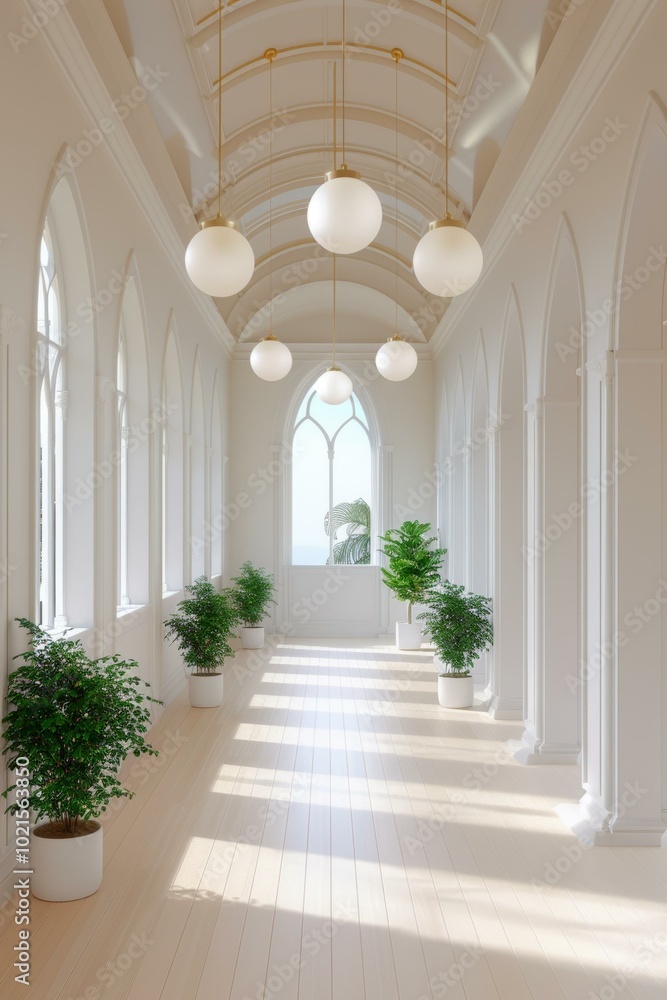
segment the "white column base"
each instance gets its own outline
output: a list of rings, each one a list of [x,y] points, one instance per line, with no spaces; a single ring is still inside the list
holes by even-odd
[[[580,747],[553,745],[540,741],[532,731],[526,729],[523,734],[520,747],[513,754],[514,758],[523,765],[555,765],[562,764],[575,765],[579,762],[580,754]]]
[[[493,718],[499,721],[522,721],[524,716],[522,699],[505,699],[500,696],[494,695],[490,695],[488,706],[488,714]]]
[[[663,845],[663,839],[667,847],[667,832],[664,820],[655,823],[649,822],[639,825],[631,820],[618,819],[611,828],[611,817],[594,797],[587,793],[577,804],[565,804],[557,807],[556,811],[565,824],[584,846],[609,846],[613,847],[634,846],[659,847]]]

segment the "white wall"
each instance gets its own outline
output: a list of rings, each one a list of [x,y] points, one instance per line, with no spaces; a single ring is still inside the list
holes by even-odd
[[[387,596],[377,567],[350,567],[316,570],[300,567],[286,573],[290,558],[285,540],[291,518],[289,491],[291,473],[289,450],[294,406],[330,362],[326,353],[295,352],[295,362],[289,376],[279,383],[262,382],[253,373],[245,356],[231,363],[231,404],[232,424],[230,474],[226,523],[230,572],[248,558],[275,573],[279,588],[279,602],[275,618],[279,628],[293,628],[296,635],[376,635],[387,630],[405,610]],[[355,388],[377,426],[377,533],[410,518],[435,523],[434,504],[435,489],[428,477],[434,478],[432,364],[422,359],[414,376],[404,383],[391,384],[379,376],[373,362],[374,350],[341,348],[338,363],[353,377]]]
[[[103,464],[114,448],[116,357],[123,291],[128,276],[133,276],[142,307],[147,350],[145,418],[161,400],[165,345],[169,330],[175,329],[182,368],[184,448],[188,452],[194,363],[197,350],[202,370],[206,441],[195,441],[196,461],[206,461],[211,438],[214,380],[220,397],[217,420],[225,423],[215,440],[227,455],[227,333],[211,301],[191,287],[182,264],[183,249],[195,227],[186,223],[178,207],[186,200],[140,91],[136,91],[132,111],[124,98],[137,84],[100,2],[69,2],[40,30],[28,19],[30,5],[10,0],[0,10],[3,53],[0,62],[0,88],[3,94],[2,184],[0,188],[0,368],[2,409],[0,416],[0,682],[4,694],[8,664],[24,647],[24,638],[13,621],[17,615],[35,619],[37,606],[36,531],[37,492],[35,438],[36,405],[34,360],[38,253],[45,215],[66,144],[74,149],[105,122],[106,138],[98,145],[84,146],[80,164],[63,172],[77,208],[87,259],[77,269],[88,270],[94,305],[69,301],[70,311],[78,314],[91,365],[86,386],[69,407],[68,462],[80,464],[75,479],[102,470],[98,483],[70,516],[66,529],[70,555],[69,578],[86,581],[82,594],[71,596],[69,618],[90,650],[100,653],[117,652],[138,659],[140,674],[154,686],[153,694],[171,700],[185,680],[176,651],[164,647],[162,621],[179,596],[163,599],[161,558],[160,425],[146,425],[145,475],[142,479],[140,502],[148,504],[146,564],[140,577],[148,581],[143,606],[117,617],[115,578],[116,557],[115,468],[107,476]],[[190,524],[182,524],[186,584],[190,557]],[[195,470],[195,482],[211,491],[209,471]],[[6,852],[8,820],[2,819],[0,857]],[[113,99],[127,114],[114,111]]]
[[[658,843],[665,825],[660,813],[667,805],[664,614],[660,595],[665,573],[665,383],[664,302],[667,220],[665,214],[667,70],[660,44],[667,30],[667,7],[656,3],[610,4],[591,2],[574,9],[560,30],[472,220],[471,228],[485,242],[485,271],[476,289],[454,302],[436,335],[437,454],[449,455],[462,430],[480,423],[471,408],[480,355],[488,371],[490,519],[494,529],[486,555],[472,549],[474,560],[493,564],[496,642],[489,678],[491,705],[498,715],[525,720],[523,747],[516,756],[525,763],[575,762],[582,753],[582,807],[573,820],[580,831],[594,832],[599,843]],[[474,449],[441,490],[440,509],[455,536],[484,514],[485,502],[470,473]],[[463,582],[485,575],[457,558],[454,573]],[[636,800],[628,790],[638,781],[643,790]],[[468,486],[465,510],[455,499]]]

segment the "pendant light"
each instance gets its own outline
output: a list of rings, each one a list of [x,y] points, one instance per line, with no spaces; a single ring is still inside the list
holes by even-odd
[[[273,244],[272,226],[273,222],[273,147],[273,130],[270,126],[269,131],[269,334],[253,348],[250,357],[250,364],[256,375],[266,381],[278,381],[288,374],[292,366],[292,356],[289,348],[274,336],[272,330],[273,306],[273,264],[272,260]],[[273,95],[272,66],[278,51],[274,48],[268,48],[263,55],[269,63],[269,124],[273,113]]]
[[[221,3],[218,12],[218,63],[219,69],[218,134],[218,211],[216,217],[203,223],[201,230],[191,240],[186,250],[185,261],[186,270],[193,283],[202,291],[214,297],[227,297],[239,293],[251,280],[255,263],[253,250],[245,236],[234,228],[234,223],[223,217],[221,210],[222,188],[222,15],[223,8]]]
[[[336,76],[334,71],[333,170],[326,174],[325,182],[315,192],[310,201],[307,214],[308,226],[313,237],[320,246],[335,254],[351,254],[363,250],[376,238],[382,222],[382,207],[376,192],[362,180],[359,173],[349,169],[345,161],[345,72],[346,0],[342,0],[342,165],[337,169],[336,128]]]
[[[399,48],[395,48],[390,52],[395,64],[395,164],[396,168],[395,189],[395,323],[396,331],[393,337],[381,346],[376,355],[376,366],[379,372],[385,379],[395,382],[402,381],[410,377],[414,372],[417,366],[418,360],[417,354],[413,346],[404,339],[398,332],[398,66],[405,53]]]
[[[473,235],[466,230],[462,222],[452,219],[448,211],[449,205],[449,19],[448,8],[445,3],[445,34],[446,38],[445,71],[446,110],[445,121],[445,217],[430,224],[428,232],[422,237],[415,250],[413,260],[414,272],[421,285],[430,293],[445,298],[453,297],[468,291],[479,279],[483,266],[483,255],[481,247]]]
[[[333,259],[333,344],[332,365],[326,372],[321,375],[315,384],[315,390],[320,400],[326,404],[335,405],[341,404],[349,399],[353,391],[353,384],[349,376],[338,368],[336,364],[336,257],[334,254]]]

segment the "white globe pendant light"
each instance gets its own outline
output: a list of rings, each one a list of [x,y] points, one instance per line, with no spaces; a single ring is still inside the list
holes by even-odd
[[[445,73],[446,106],[445,119],[445,198],[446,210],[444,218],[431,223],[428,232],[421,238],[414,252],[413,265],[415,275],[422,286],[433,295],[445,298],[455,297],[466,292],[477,283],[483,268],[483,252],[476,238],[466,230],[463,223],[451,217],[448,210],[449,200],[449,23],[448,10],[445,5],[445,34],[446,38]]]
[[[280,380],[288,374],[292,367],[292,355],[288,347],[270,334],[254,347],[250,356],[250,364],[255,374],[264,380],[271,382]]]
[[[431,294],[445,298],[458,296],[472,288],[479,278],[483,268],[483,255],[481,247],[473,235],[465,229],[462,223],[448,216],[444,219],[430,224],[429,231],[422,237],[415,250],[413,260],[414,272],[421,285]]]
[[[227,297],[237,294],[248,284],[254,271],[255,261],[253,250],[245,237],[233,228],[233,224],[219,216],[204,223],[202,229],[191,240],[186,250],[185,261],[186,270],[191,280],[200,290],[213,297]]]
[[[222,3],[218,18],[218,76],[220,88],[218,106],[218,210],[216,218],[204,222],[200,231],[191,240],[186,250],[185,261],[186,270],[194,285],[207,294],[216,297],[228,297],[239,293],[250,281],[254,270],[255,262],[253,250],[244,235],[234,228],[234,223],[223,217],[221,210],[222,186]]]
[[[403,381],[411,376],[416,369],[418,361],[417,353],[412,345],[397,334],[381,346],[376,355],[376,366],[380,374],[386,379],[393,382]]]
[[[318,378],[315,384],[316,393],[321,401],[330,405],[338,405],[348,400],[353,393],[353,383],[347,374],[335,366],[332,366]]]
[[[359,252],[368,246],[376,237],[382,224],[382,207],[378,195],[361,177],[360,173],[350,169],[345,162],[345,119],[346,9],[345,0],[342,0],[342,141],[341,145],[342,165],[337,169],[336,131],[337,127],[336,98],[337,85],[336,64],[334,64],[333,123],[334,145],[333,151],[334,169],[326,174],[325,181],[312,195],[307,212],[307,220],[310,231],[316,242],[331,253],[347,255]]]
[[[382,209],[380,201],[374,190],[361,179],[361,175],[343,164],[340,169],[329,172],[324,183],[315,191],[308,206],[307,219],[310,232],[318,244],[332,253],[348,255],[361,251],[376,238],[382,222]]]
[[[315,390],[320,400],[328,405],[339,405],[348,400],[353,393],[353,383],[347,374],[340,370],[336,363],[337,330],[336,325],[336,258],[334,254],[333,259],[333,324],[332,347],[332,365],[318,379],[315,384]]]
[[[273,164],[272,149],[273,133],[271,130],[269,144],[269,334],[253,348],[250,357],[250,363],[253,371],[260,378],[268,382],[278,381],[286,376],[292,368],[292,355],[288,347],[276,338],[272,333],[273,299],[272,291],[273,283],[273,230],[272,226],[273,190],[272,180],[273,172]],[[273,108],[273,94],[272,71],[273,61],[277,55],[277,50],[272,47],[265,51],[264,56],[269,63],[269,119]]]

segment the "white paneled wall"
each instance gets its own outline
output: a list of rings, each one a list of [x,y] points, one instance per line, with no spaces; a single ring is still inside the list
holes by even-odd
[[[436,335],[437,452],[446,456],[460,426],[475,427],[484,419],[484,385],[488,381],[490,463],[471,452],[472,474],[453,462],[454,481],[440,492],[440,518],[457,538],[468,530],[473,585],[483,590],[485,561],[492,567],[496,638],[489,678],[489,705],[497,716],[523,718],[525,729],[516,757],[525,764],[582,763],[581,807],[563,813],[577,831],[601,844],[660,844],[667,814],[667,659],[664,635],[667,570],[666,311],[667,217],[667,74],[658,39],[667,31],[667,10],[661,4],[606,5],[582,5],[565,24],[545,62],[542,95],[560,65],[562,88],[569,88],[550,121],[536,113],[529,100],[471,223],[485,241],[486,267],[477,289],[455,302]],[[564,73],[565,48],[584,71],[570,88]],[[487,551],[481,552],[478,535],[487,501],[492,505]],[[467,567],[456,557],[451,570],[461,583],[469,582]],[[464,476],[469,493],[463,511]],[[614,51],[614,70],[605,75]]]

